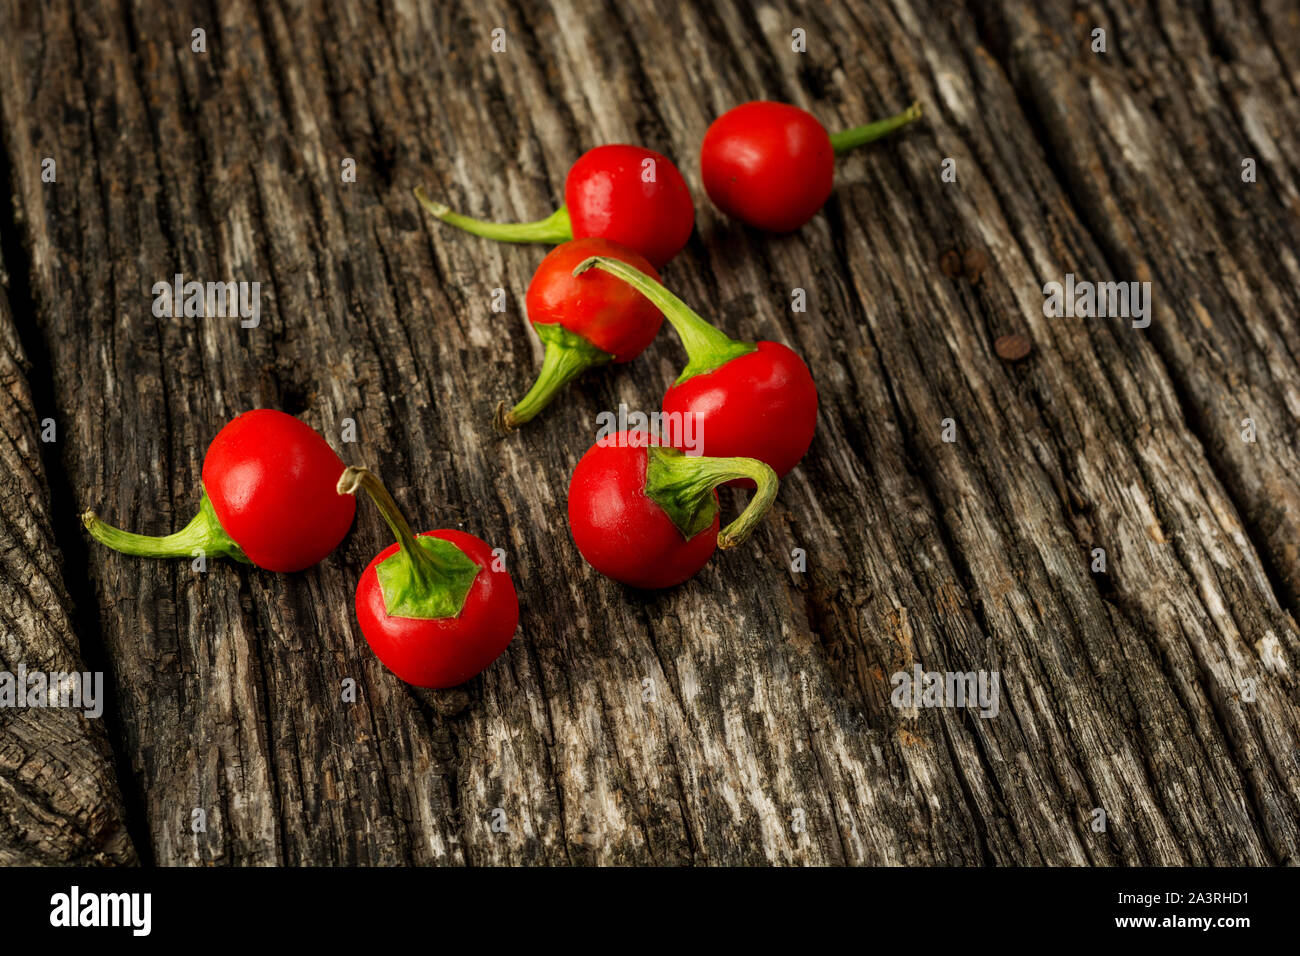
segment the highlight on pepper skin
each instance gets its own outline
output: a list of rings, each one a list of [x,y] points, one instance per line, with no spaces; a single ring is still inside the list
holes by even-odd
[[[623,262],[596,256],[577,265],[575,275],[596,267],[622,279],[654,303],[677,333],[689,357],[687,365],[664,396],[663,407],[666,414],[691,417],[703,433],[703,454],[716,457],[750,457],[768,463],[782,479],[796,466],[810,447],[816,428],[818,393],[807,365],[793,350],[781,343],[765,341],[755,343],[733,339],[704,320],[658,281]],[[753,488],[753,479],[741,478],[729,484]]]
[[[345,467],[341,459],[318,432],[292,416],[274,409],[257,409],[241,414],[221,429],[210,444],[202,465],[199,513],[182,530],[159,538],[128,532],[104,523],[90,510],[81,515],[85,528],[98,542],[125,554],[148,557],[224,557],[275,572],[296,572],[317,564],[336,548],[351,526],[355,511],[354,500],[338,498],[333,489]]]
[[[607,239],[636,252],[660,269],[684,247],[693,230],[695,210],[690,191],[676,165],[661,153],[631,144],[609,144],[588,150],[571,166],[565,182],[565,203],[544,219],[523,223],[498,223],[475,219],[452,211],[448,205],[432,200],[420,186],[413,193],[424,209],[440,221],[482,237],[505,242],[554,244],[591,237]]]
[[[513,638],[519,619],[519,604],[513,580],[485,541],[455,528],[414,533],[394,500],[379,479],[366,468],[348,467],[337,482],[336,494],[349,500],[364,489],[398,540],[379,553],[360,575],[355,596],[355,611],[362,633],[380,661],[401,680],[419,687],[441,689],[459,685],[478,675],[500,656]]]
[[[662,313],[627,284],[602,272],[574,276],[574,266],[592,256],[605,256],[622,261],[657,278],[658,273],[645,257],[610,240],[592,237],[565,242],[549,252],[537,268],[527,290],[525,308],[532,327],[546,345],[542,368],[529,392],[508,411],[503,401],[497,409],[493,424],[499,433],[507,434],[533,418],[552,401],[567,384],[593,366],[609,363],[624,364],[637,358],[654,339],[663,323]]]
[[[708,196],[720,211],[751,226],[777,234],[799,229],[820,210],[832,192],[836,155],[891,134],[922,116],[921,104],[917,102],[895,116],[831,135],[811,113],[789,104],[756,100],[736,107],[719,116],[707,130],[701,145],[701,176]]]
[[[744,541],[770,511],[780,483],[770,466],[750,458],[687,457],[680,448],[662,445],[657,437],[638,430],[598,439],[585,453],[573,471],[569,484],[568,515],[573,540],[585,560],[601,574],[640,589],[660,589],[680,584],[698,572],[719,548],[728,549]],[[752,482],[757,488],[748,505],[735,520],[721,529],[717,487],[736,478]]]

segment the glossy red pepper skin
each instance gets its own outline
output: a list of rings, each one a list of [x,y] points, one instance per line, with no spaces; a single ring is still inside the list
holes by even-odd
[[[227,424],[210,444],[202,468],[202,493],[198,512],[185,527],[165,536],[140,535],[108,525],[89,510],[81,516],[86,529],[95,540],[124,554],[155,558],[226,558],[279,572],[297,571],[318,563],[338,545],[351,525],[355,511],[353,500],[339,500],[334,488],[345,466],[320,434],[288,414],[262,408],[243,414]]]
[[[754,343],[735,340],[713,327],[663,285],[625,263],[597,257],[579,264],[574,271],[583,276],[594,267],[622,279],[660,308],[681,339],[689,358],[686,368],[665,394],[663,407],[673,430],[680,429],[683,444],[692,435],[695,452],[703,457],[756,459],[768,465],[781,479],[800,461],[810,446],[816,427],[818,400],[816,387],[806,364],[795,352],[780,343],[765,341]],[[752,487],[749,480],[732,480],[729,484]]]
[[[711,526],[687,541],[664,509],[645,494],[648,460],[646,436],[624,432],[604,444],[594,444],[576,465],[569,486],[568,515],[573,540],[586,561],[602,574],[634,587],[653,590],[681,584],[700,570],[716,551],[720,517],[715,515]]]
[[[835,154],[825,127],[810,113],[789,104],[759,101],[740,105],[719,116],[707,130],[701,148],[701,174],[706,192],[720,211],[750,225],[775,233],[791,232],[804,224],[822,207],[832,192]]]
[[[679,170],[668,158],[652,150],[626,144],[610,144],[591,149],[573,164],[566,179],[565,198],[574,238],[596,237],[610,240],[638,252],[658,269],[670,261],[689,239],[694,223],[694,207],[689,190]]]
[[[609,355],[616,364],[634,360],[653,340],[664,322],[662,313],[626,283],[604,272],[589,272],[576,277],[572,274],[575,267],[591,255],[608,256],[628,263],[658,279],[658,273],[646,258],[631,249],[605,238],[589,237],[567,242],[550,251],[539,265],[530,283],[525,300],[528,318],[533,325],[559,324]]]
[[[337,494],[334,488],[345,464],[319,433],[294,417],[276,410],[258,409],[239,415],[220,431],[209,446],[202,468],[202,482],[220,524],[254,565],[276,572],[295,572],[315,565],[335,549],[350,528],[355,514],[355,499]]]
[[[562,243],[545,256],[530,282],[525,301],[528,316],[545,347],[542,367],[529,391],[508,411],[504,401],[498,406],[494,420],[496,430],[505,435],[538,415],[569,382],[597,364],[631,362],[651,343],[662,324],[663,316],[657,308],[625,283],[599,270],[580,276],[572,275],[576,265],[591,256],[605,256],[657,276],[649,261],[631,249],[602,238],[590,237]]]
[[[706,132],[701,148],[701,175],[707,194],[719,210],[749,225],[774,233],[791,232],[806,223],[825,204],[833,188],[835,155],[886,136],[922,116],[919,101],[897,115],[831,135],[813,115],[791,104],[757,101],[739,105],[716,119]]]
[[[659,269],[687,243],[694,224],[694,203],[681,173],[671,161],[654,151],[626,144],[611,144],[590,149],[570,168],[565,185],[565,204],[544,219],[525,223],[501,223],[475,219],[456,212],[427,196],[420,186],[414,190],[416,198],[429,213],[445,223],[486,238],[507,242],[556,243],[585,238],[604,238],[636,251]]]
[[[517,594],[509,572],[493,569],[494,557],[491,548],[481,539],[455,529],[423,532],[419,537],[430,536],[440,538],[456,546],[480,567],[458,615],[454,617],[429,619],[389,616],[375,568],[397,552],[399,544],[390,545],[369,564],[360,579],[354,599],[359,626],[370,646],[385,666],[403,681],[423,688],[446,688],[461,684],[485,670],[508,646],[518,625],[519,613]]]
[[[694,426],[701,441],[700,453],[706,456],[755,458],[769,464],[782,479],[798,464],[812,443],[816,427],[818,393],[806,363],[792,350],[778,342],[758,341],[756,351],[732,359],[712,371],[699,374],[669,388],[662,403],[665,413],[694,416]],[[751,487],[754,483],[742,479],[728,484]]]

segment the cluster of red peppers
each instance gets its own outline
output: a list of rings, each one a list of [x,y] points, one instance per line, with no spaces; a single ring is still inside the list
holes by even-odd
[[[569,482],[568,518],[577,549],[598,572],[634,587],[652,589],[678,585],[699,571],[714,552],[741,543],[769,511],[783,478],[806,454],[815,432],[818,394],[808,367],[794,351],[779,342],[735,340],[710,324],[661,284],[658,271],[686,244],[695,223],[691,194],[675,164],[657,152],[629,145],[606,145],[584,153],[567,174],[564,205],[542,221],[518,224],[490,223],[461,216],[416,190],[418,201],[439,220],[486,238],[512,242],[559,243],[541,262],[526,293],[528,318],[545,347],[542,368],[528,393],[512,408],[498,407],[493,424],[506,434],[536,416],[566,384],[594,365],[629,362],[645,351],[666,318],[685,348],[688,363],[663,397],[664,420],[693,423],[700,444],[688,455],[680,439],[631,430],[596,442],[580,459]],[[305,569],[326,558],[353,524],[356,492],[366,491],[397,538],[361,574],[354,601],[361,631],[380,660],[402,680],[421,687],[446,688],[475,677],[505,650],[518,626],[519,606],[512,578],[484,541],[464,532],[446,529],[415,534],[379,478],[365,468],[347,467],[321,435],[289,414],[262,408],[240,415],[219,432],[204,457],[199,513],[183,530],[159,538],[109,527],[88,510],[82,521],[95,540],[124,553],[154,557],[226,557],[279,573]],[[701,149],[701,172],[706,192],[719,210],[761,230],[783,233],[799,228],[821,208],[832,190],[834,154],[891,133],[921,115],[919,105],[882,121],[831,136],[810,113],[786,104],[754,101],[726,112],[709,127]],[[722,528],[716,488],[725,483],[754,489],[750,502],[737,518]]]
[[[364,636],[381,661],[400,678],[420,687],[443,688],[463,683],[481,672],[507,647],[517,627],[519,608],[513,581],[483,540],[458,530],[445,529],[414,534],[388,491],[373,473],[363,468],[347,467],[318,431],[280,410],[258,409],[241,414],[221,429],[208,448],[202,467],[199,514],[182,530],[168,536],[150,537],[123,531],[103,523],[89,510],[81,518],[93,538],[121,552],[150,557],[225,557],[280,573],[302,570],[322,561],[339,545],[352,525],[357,491],[366,491],[398,540],[374,558],[362,574],[355,595],[355,610]]]

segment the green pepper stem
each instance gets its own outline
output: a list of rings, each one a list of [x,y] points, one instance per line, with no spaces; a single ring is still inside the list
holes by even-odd
[[[922,114],[922,106],[920,101],[915,101],[903,112],[878,121],[830,135],[830,139],[834,152],[838,154],[881,138],[920,118]]]
[[[735,520],[720,530],[716,541],[720,550],[739,545],[748,537],[770,509],[778,492],[779,481],[773,468],[753,458],[729,457],[687,456],[677,449],[650,446],[645,493],[662,507],[687,540],[709,527],[719,509],[713,492],[720,484],[737,479],[749,479],[755,482],[756,490],[748,505]]]
[[[696,375],[712,371],[729,361],[757,350],[756,344],[733,339],[707,322],[664,286],[633,266],[619,260],[603,256],[594,256],[583,261],[572,271],[575,277],[594,266],[621,279],[638,291],[660,310],[678,334],[688,355],[688,363],[675,383],[680,384]]]
[[[566,329],[558,323],[544,323],[533,326],[545,345],[543,365],[529,392],[508,412],[503,401],[498,405],[494,418],[494,428],[504,436],[534,417],[549,404],[562,388],[590,367],[612,361],[614,356],[596,347],[583,337]]]
[[[348,466],[341,475],[336,488],[338,494],[355,494],[363,488],[375,504],[397,539],[399,550],[376,566],[376,574],[389,616],[422,619],[440,619],[457,616],[480,569],[479,565],[455,545],[441,538],[425,535],[417,538],[391,495],[375,474],[362,467]]]
[[[444,204],[432,201],[421,187],[415,187],[414,196],[428,212],[443,222],[482,237],[505,242],[558,244],[573,239],[572,227],[566,205],[562,206],[544,219],[523,223],[498,223],[474,219],[455,212]]]
[[[437,575],[437,569],[430,557],[417,544],[416,537],[396,502],[383,484],[374,473],[363,467],[348,466],[344,471],[337,482],[336,491],[340,494],[356,494],[358,490],[366,491],[393,532],[398,542],[400,551],[404,553],[411,566],[411,575],[418,584],[425,586]]]
[[[146,536],[119,529],[103,522],[89,509],[80,516],[84,526],[94,539],[113,549],[126,554],[154,558],[193,557],[196,550],[201,550],[205,556],[225,557],[244,563],[252,563],[221,525],[205,492],[201,497],[200,509],[193,519],[181,530],[166,536]]]

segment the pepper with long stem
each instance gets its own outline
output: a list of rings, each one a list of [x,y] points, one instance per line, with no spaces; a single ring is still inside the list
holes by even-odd
[[[750,458],[688,457],[678,448],[662,447],[643,432],[623,432],[597,441],[579,461],[570,480],[568,510],[571,532],[582,556],[600,573],[634,587],[652,589],[680,584],[701,569],[717,548],[731,548],[745,540],[769,511],[780,483],[770,466]],[[739,478],[756,484],[754,496],[740,515],[720,531],[716,487]]]
[[[390,493],[373,473],[361,467],[347,467],[337,483],[337,494],[350,496],[365,490],[398,540],[373,559],[359,580],[355,601],[356,613],[364,636],[381,661],[400,678],[417,686],[443,688],[462,683],[484,670],[508,645],[518,624],[518,600],[511,577],[486,543],[472,535],[449,528],[415,535]]]
[[[557,243],[590,237],[605,238],[640,253],[658,269],[671,259],[688,240],[694,223],[694,204],[681,173],[671,161],[655,151],[624,144],[610,144],[587,151],[571,167],[565,182],[565,203],[544,219],[522,223],[495,223],[467,217],[428,197],[421,187],[414,192],[421,205],[439,220],[473,234],[499,241],[530,243]]]
[[[664,396],[663,410],[671,421],[686,423],[689,416],[705,456],[755,458],[769,464],[781,478],[794,468],[809,448],[815,431],[818,399],[816,388],[805,362],[784,344],[769,341],[749,342],[733,339],[707,322],[660,283],[626,263],[597,256],[577,265],[575,275],[596,267],[623,280],[653,303],[677,332],[688,355],[688,364]],[[732,482],[752,487],[750,478]]]
[[[339,499],[333,490],[344,463],[320,434],[294,417],[275,410],[257,409],[236,417],[218,432],[206,452],[201,473],[202,491],[198,513],[182,530],[156,538],[109,526],[88,509],[81,518],[91,537],[119,552],[146,557],[225,557],[273,571],[286,572],[301,570],[319,562],[337,546],[352,524],[355,508],[352,499]]]
[[[503,435],[535,417],[566,384],[591,367],[607,363],[623,364],[637,358],[655,337],[664,319],[654,306],[624,282],[599,272],[580,277],[573,276],[574,265],[593,255],[605,255],[657,275],[649,261],[630,249],[604,239],[590,238],[563,243],[545,256],[530,282],[525,301],[529,321],[546,346],[541,371],[527,394],[509,411],[503,402],[498,406],[493,424]]]
[[[749,225],[772,232],[788,232],[799,228],[821,208],[833,191],[835,156],[886,136],[919,119],[923,111],[919,102],[888,118],[830,135],[811,113],[789,104],[759,101],[743,104],[719,116],[706,132],[701,148],[701,174],[705,189],[717,209]]]

